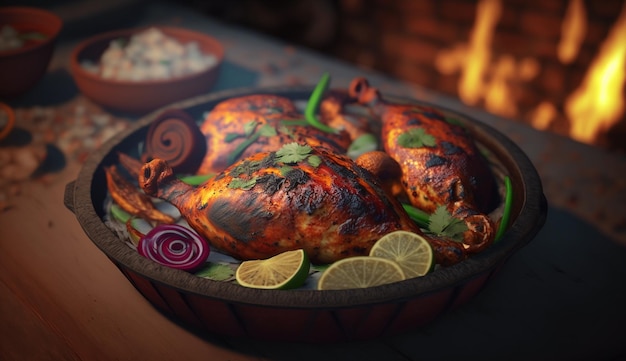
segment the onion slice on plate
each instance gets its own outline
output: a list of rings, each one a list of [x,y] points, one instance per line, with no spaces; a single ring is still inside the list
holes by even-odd
[[[137,247],[139,254],[158,263],[169,267],[187,271],[191,271],[198,268],[205,263],[208,258],[210,251],[208,243],[200,236],[188,228],[177,224],[159,224],[141,238]]]

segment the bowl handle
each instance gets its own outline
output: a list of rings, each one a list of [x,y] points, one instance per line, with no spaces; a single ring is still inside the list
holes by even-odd
[[[64,199],[64,205],[73,213],[75,213],[74,204],[74,196],[75,184],[75,180],[68,183],[65,188]]]

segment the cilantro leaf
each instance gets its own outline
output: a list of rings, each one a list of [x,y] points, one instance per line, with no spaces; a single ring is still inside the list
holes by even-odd
[[[243,127],[244,127],[244,133],[246,137],[249,137],[254,131],[258,123],[257,121],[250,121],[246,123],[245,123]]]
[[[248,190],[254,187],[257,180],[255,176],[254,178],[246,179],[238,178],[234,178],[229,182],[228,187],[232,189],[239,189]]]
[[[321,164],[322,160],[319,156],[315,155],[310,155],[307,159],[308,163],[313,167],[316,168]]]
[[[445,206],[440,206],[429,216],[429,224],[428,231],[433,234],[440,236],[444,236],[458,242],[462,242],[463,238],[463,233],[468,229],[466,224],[461,220],[452,216],[447,210]]]
[[[405,148],[436,147],[436,138],[428,133],[422,128],[411,128],[406,131],[398,136],[397,140],[397,144]]]
[[[284,178],[293,168],[291,166],[284,166],[280,168],[279,169],[280,173]]]
[[[294,142],[283,145],[276,153],[277,161],[289,164],[290,163],[296,163],[303,160],[307,158],[312,150],[311,146],[298,144],[297,142]]]
[[[276,136],[277,134],[277,132],[275,128],[268,124],[264,124],[258,131],[261,136],[269,137]]]
[[[228,280],[234,277],[235,272],[229,266],[225,264],[215,263],[206,263],[205,266],[195,273],[196,276],[210,279],[218,281],[223,281]]]

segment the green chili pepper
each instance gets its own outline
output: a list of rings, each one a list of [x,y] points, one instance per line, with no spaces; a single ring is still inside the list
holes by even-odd
[[[318,119],[316,115],[319,109],[324,93],[328,89],[330,81],[330,76],[327,72],[322,75],[320,80],[314,89],[307,103],[305,110],[305,118],[310,125],[323,131],[330,133],[336,133],[337,131],[333,128],[325,124],[321,123]]]
[[[428,213],[413,206],[405,203],[401,204],[405,210],[413,221],[417,223],[420,227],[424,229],[428,229],[430,220],[429,221],[430,216]]]
[[[190,185],[196,186],[202,184],[211,178],[215,176],[215,174],[203,174],[199,175],[188,175],[179,177],[182,181]]]
[[[512,205],[513,196],[512,191],[512,186],[510,178],[507,176],[505,176],[504,181],[506,191],[504,208],[502,217],[495,237],[494,242],[499,240],[505,232],[509,221]]]

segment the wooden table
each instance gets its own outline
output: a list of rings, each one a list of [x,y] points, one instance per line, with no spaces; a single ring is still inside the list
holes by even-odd
[[[516,121],[503,119],[466,107],[454,99],[291,46],[212,20],[171,3],[117,2],[103,9],[101,4],[50,7],[67,21],[48,73],[37,87],[20,98],[8,102],[17,109],[41,108],[53,111],[67,108],[69,104],[89,104],[77,91],[68,73],[68,57],[73,46],[87,35],[113,28],[152,24],[172,24],[212,33],[226,46],[226,62],[215,90],[252,86],[314,84],[324,70],[333,74],[333,86],[345,86],[356,75],[365,75],[384,92],[427,100],[477,117],[508,135],[526,151],[541,174],[550,206],[547,223],[535,240],[513,257],[487,288],[468,304],[443,316],[428,327],[387,339],[345,344],[319,345],[266,343],[250,340],[236,340],[205,334],[196,334],[156,311],[84,234],[73,214],[63,204],[64,186],[78,175],[82,157],[68,154],[61,169],[20,184],[22,194],[13,198],[13,207],[0,214],[0,360],[408,360],[611,360],[626,359],[624,341],[626,334],[626,215],[626,158],[547,133],[536,131]],[[101,14],[118,14],[112,22]],[[135,119],[122,117],[121,122],[131,123]]]

